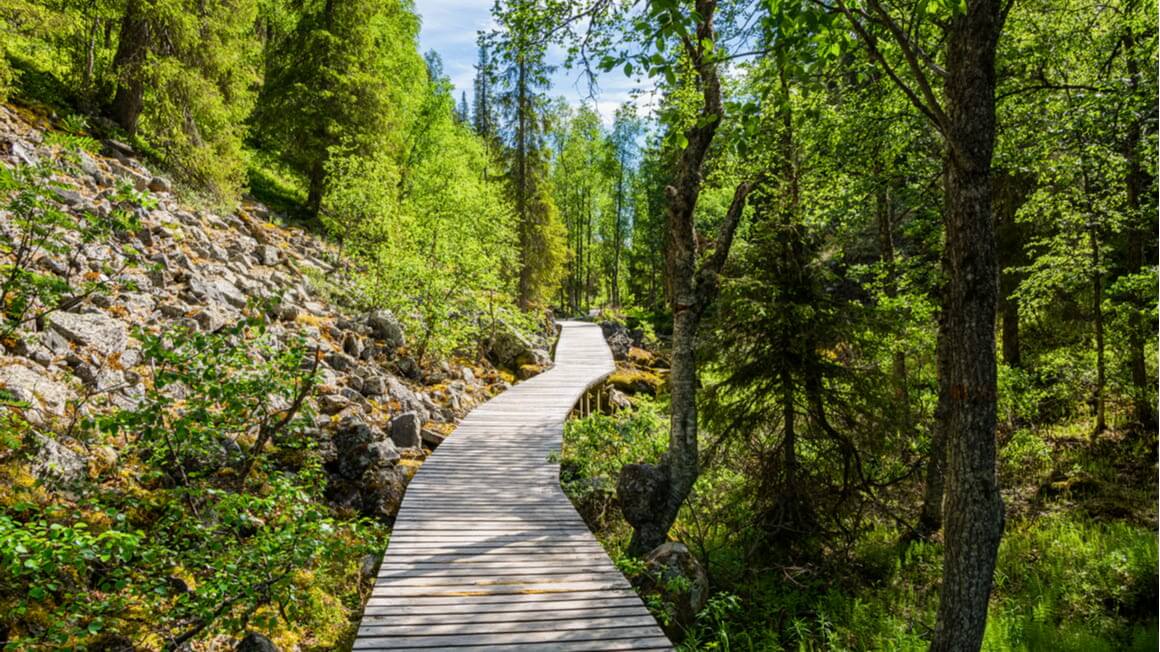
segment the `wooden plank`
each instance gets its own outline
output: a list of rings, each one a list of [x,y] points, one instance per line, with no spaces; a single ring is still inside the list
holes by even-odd
[[[575,618],[557,621],[546,620],[540,621],[476,623],[428,624],[420,625],[405,623],[368,625],[360,633],[364,636],[417,636],[458,635],[480,633],[498,634],[503,633],[562,631],[600,628],[639,627],[655,626],[655,620],[646,614],[642,616],[593,617]]]
[[[463,652],[469,649],[475,649],[487,652],[615,652],[623,650],[641,651],[662,650],[671,650],[672,646],[663,635],[644,638],[595,641],[559,642],[550,644],[502,645],[474,646],[467,648],[461,646],[449,647],[410,647],[397,643],[381,643],[380,646],[368,645],[360,649],[375,650],[387,649],[394,650],[416,652]]]
[[[581,622],[586,619],[603,618],[622,618],[651,617],[646,610],[634,605],[618,607],[602,607],[552,608],[482,612],[478,611],[436,611],[430,608],[414,608],[368,607],[363,616],[364,623],[372,626],[378,623],[404,622],[409,625],[434,625],[468,623],[523,623],[565,621]]]
[[[445,596],[408,597],[381,595],[371,597],[367,605],[373,606],[396,608],[420,607],[428,613],[450,612],[456,609],[477,612],[517,611],[526,610],[612,606],[638,606],[644,610],[643,602],[631,591],[611,591],[564,594],[531,594],[496,596],[479,596],[471,600],[462,600],[458,598]]]
[[[408,647],[479,646],[517,644],[547,644],[561,642],[590,641],[600,641],[622,639],[655,639],[659,628],[654,624],[649,626],[594,628],[579,630],[561,630],[541,632],[513,632],[493,634],[479,632],[466,635],[438,635],[407,637],[405,641]],[[381,645],[399,637],[369,636],[360,636],[353,645],[353,649],[376,649],[375,644]]]

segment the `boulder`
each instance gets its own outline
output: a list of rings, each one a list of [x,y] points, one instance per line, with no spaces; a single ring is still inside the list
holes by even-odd
[[[369,330],[371,337],[385,344],[390,351],[405,345],[405,336],[401,325],[391,311],[385,309],[381,309],[368,314],[364,320]]]
[[[387,392],[387,382],[382,376],[371,376],[363,379],[361,392],[366,396],[381,396]]]
[[[270,639],[263,635],[255,632],[247,632],[235,648],[235,652],[279,652],[279,649]]]
[[[56,416],[64,416],[68,401],[74,396],[73,391],[66,385],[53,379],[43,368],[29,366],[15,359],[7,358],[0,358],[0,388],[6,391],[17,400],[28,404],[34,408]]]
[[[150,191],[161,193],[162,192],[167,193],[171,192],[172,187],[168,180],[159,176],[154,176],[149,180],[147,187]]]
[[[605,322],[601,324],[602,332],[607,342],[615,360],[623,360],[627,359],[630,349],[633,345],[633,341],[627,328],[623,325],[612,322]]]
[[[46,319],[50,327],[68,339],[84,346],[88,346],[106,355],[111,355],[122,352],[126,348],[128,341],[127,329],[123,323],[102,313],[92,313],[82,314],[63,312],[55,312],[48,315]]]
[[[420,420],[415,412],[404,412],[392,418],[389,425],[390,439],[395,445],[405,448],[417,448],[421,446],[421,424]]]
[[[56,440],[33,432],[31,441],[36,448],[36,452],[30,466],[33,475],[43,482],[50,484],[72,484],[84,478],[87,473],[87,463],[84,457],[63,445]]]
[[[341,420],[333,438],[333,442],[336,449],[337,472],[340,476],[349,480],[358,480],[371,465],[382,460],[383,452],[380,448],[370,449],[372,444],[383,441],[387,438],[382,431],[368,424],[362,417],[355,415],[348,415]]]
[[[396,368],[401,375],[413,381],[417,381],[421,379],[422,375],[422,370],[416,361],[410,357],[403,357],[396,361]]]
[[[345,372],[354,368],[358,361],[353,357],[344,353],[336,352],[325,355],[325,361],[327,365],[336,371],[341,372]]]
[[[624,393],[610,386],[607,390],[607,401],[608,405],[612,411],[628,410],[632,408],[632,403]]]
[[[536,365],[544,368],[552,363],[546,351],[538,347],[526,336],[503,320],[498,320],[493,333],[486,341],[486,351],[488,356],[495,364],[514,371],[525,365]]]
[[[281,253],[278,248],[267,244],[258,247],[255,253],[259,262],[263,265],[270,266],[277,265],[281,259]]]
[[[339,413],[350,405],[351,401],[345,396],[338,394],[326,394],[318,397],[318,409],[322,414],[331,415]]]
[[[369,516],[392,519],[397,513],[402,501],[407,481],[405,471],[399,466],[384,467],[379,465],[368,469],[362,478],[360,495],[362,512]]]
[[[433,449],[437,448],[445,439],[445,436],[433,430],[423,428],[420,434],[422,442],[427,448]]]
[[[664,628],[669,637],[678,640],[695,624],[697,615],[706,605],[709,595],[709,582],[704,568],[684,544],[679,542],[667,542],[649,552],[645,559],[645,573],[638,583],[643,596],[657,596],[672,616]]]

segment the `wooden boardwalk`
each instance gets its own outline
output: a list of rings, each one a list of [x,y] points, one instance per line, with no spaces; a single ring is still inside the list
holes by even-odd
[[[564,419],[587,389],[613,371],[613,361],[598,325],[564,322],[553,368],[512,388],[472,412],[424,464],[407,489],[379,574],[353,646],[355,650],[532,650],[667,650],[673,648],[631,587],[594,538],[559,486],[559,464],[548,459],[560,450]]]

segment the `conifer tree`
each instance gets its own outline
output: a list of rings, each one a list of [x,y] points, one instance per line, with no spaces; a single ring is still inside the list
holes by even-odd
[[[548,87],[551,68],[545,63],[546,45],[538,36],[549,15],[544,4],[537,0],[514,0],[506,3],[497,2],[495,13],[501,27],[495,45],[502,67],[500,104],[504,112],[505,134],[509,149],[509,179],[519,225],[518,303],[524,310],[549,295],[558,279],[564,255],[563,229],[546,183],[547,169],[543,148],[545,98],[542,91]]]
[[[305,178],[309,190],[305,208],[312,215],[318,215],[327,187],[327,162],[333,152],[341,148],[344,154],[368,155],[401,147],[399,136],[415,102],[421,100],[426,73],[415,48],[419,21],[403,2],[317,0],[307,3],[293,32],[278,45],[270,57],[270,65],[253,120],[258,143],[283,157],[289,166]]]
[[[152,2],[129,0],[123,8],[113,60],[113,96],[107,112],[131,137],[140,131],[164,150],[175,172],[223,197],[235,194],[243,181],[242,123],[252,107],[257,77],[257,42],[251,37],[258,4],[255,0],[240,0],[231,3],[179,2]],[[86,68],[85,77],[91,76],[91,70]]]

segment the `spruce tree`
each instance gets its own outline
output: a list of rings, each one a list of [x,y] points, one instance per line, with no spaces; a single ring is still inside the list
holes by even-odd
[[[546,183],[547,167],[543,150],[545,96],[543,92],[549,85],[550,66],[545,63],[546,45],[539,37],[548,15],[545,5],[538,0],[515,0],[506,3],[497,2],[495,13],[502,29],[496,42],[496,50],[502,66],[500,104],[504,113],[505,135],[509,149],[509,178],[519,225],[519,263],[518,300],[520,307],[525,309],[549,295],[557,282],[564,256],[563,229]]]
[[[131,137],[139,132],[164,152],[174,172],[224,198],[236,194],[243,180],[242,123],[252,107],[257,80],[258,44],[251,33],[258,11],[256,0],[240,0],[226,4],[182,0],[174,2],[149,2],[145,0],[128,0],[121,15],[113,62],[113,96],[107,112]]]
[[[473,116],[473,126],[477,135],[487,140],[493,139],[496,134],[496,126],[494,112],[492,92],[492,78],[493,72],[488,47],[488,41],[484,34],[480,33],[477,40],[478,44],[478,61],[476,65],[476,75],[474,79]]]
[[[423,97],[422,88],[427,74],[415,48],[419,21],[403,2],[317,0],[306,3],[294,31],[270,53],[268,74],[253,119],[256,139],[260,145],[280,155],[290,167],[305,179],[308,191],[305,209],[311,216],[318,216],[327,187],[327,161],[340,148],[345,155],[368,155],[402,147],[399,137],[414,103]]]

